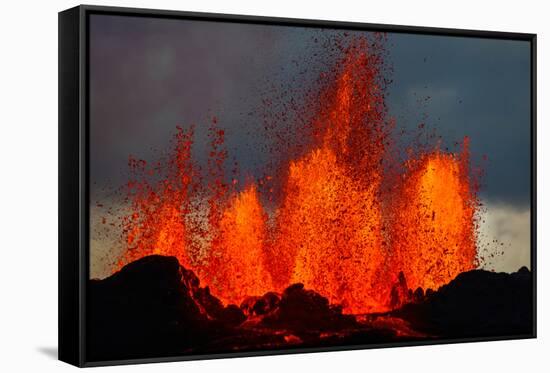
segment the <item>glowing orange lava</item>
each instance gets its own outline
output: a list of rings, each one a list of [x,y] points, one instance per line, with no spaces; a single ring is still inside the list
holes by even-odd
[[[375,285],[377,272],[384,259],[381,249],[381,212],[375,196],[376,185],[365,186],[344,173],[338,164],[334,153],[327,149],[318,149],[299,161],[291,163],[287,197],[281,209],[279,217],[280,230],[277,241],[281,251],[296,250],[294,267],[291,271],[290,283],[302,282],[308,288],[317,290],[334,302],[342,304],[348,311],[357,313],[371,311],[377,307],[379,302]]]
[[[410,288],[436,289],[454,279],[459,273],[476,268],[476,235],[475,214],[478,204],[469,181],[468,168],[468,142],[465,138],[463,153],[458,156],[437,151],[410,162],[399,191],[395,197],[390,229],[394,254],[393,268],[397,271],[402,271]]]
[[[332,302],[342,304],[348,313],[365,313],[380,309],[382,300],[379,289],[378,272],[384,261],[381,230],[382,219],[380,206],[377,196],[382,173],[381,161],[384,151],[384,130],[382,119],[381,92],[377,89],[376,76],[376,64],[369,62],[375,57],[367,53],[364,45],[360,44],[347,51],[339,78],[320,96],[321,108],[315,119],[314,127],[319,140],[318,145],[300,159],[290,162],[283,202],[277,214],[278,235],[275,240],[276,254],[285,256],[284,266],[288,266],[289,278],[282,279],[279,284],[302,282],[307,287],[318,291],[329,298]]]
[[[149,182],[146,176],[150,175],[154,172],[154,168],[149,169],[146,162],[130,157],[129,166],[137,179],[128,182],[127,186],[130,205],[130,212],[123,217],[122,226],[126,239],[127,249],[118,264],[117,268],[146,255],[158,254],[170,256],[176,256],[183,265],[189,266],[190,262],[187,250],[189,239],[185,218],[190,213],[189,196],[195,174],[191,160],[191,148],[193,136],[193,128],[187,132],[179,127],[174,139],[174,154],[167,164],[167,176],[155,182]]]
[[[280,198],[268,210],[259,183],[250,177],[244,188],[227,181],[226,164],[228,154],[224,146],[224,133],[214,117],[210,130],[210,148],[207,173],[203,175],[192,159],[193,128],[188,132],[178,129],[171,156],[166,163],[149,166],[144,162],[131,158],[130,167],[136,176],[128,184],[129,211],[123,219],[123,231],[127,248],[117,268],[144,255],[157,254],[176,256],[184,266],[193,270],[224,303],[239,303],[248,296],[261,295],[269,291],[281,291],[290,284],[300,282],[343,307],[346,313],[360,314],[387,310],[392,307],[391,292],[397,284],[411,288],[435,289],[453,279],[457,274],[476,267],[476,219],[477,199],[470,181],[468,142],[459,155],[437,151],[426,152],[405,162],[401,174],[390,188],[383,188],[389,179],[384,164],[390,159],[392,122],[387,118],[380,70],[383,60],[375,44],[364,38],[358,38],[342,49],[341,57],[329,73],[323,73],[314,111],[306,117],[312,118],[303,131],[305,139],[300,155],[281,164],[279,174],[271,176],[279,182]]]
[[[250,185],[231,199],[220,220],[218,234],[211,243],[210,255],[216,265],[212,267],[208,281],[215,293],[225,302],[239,304],[246,296],[260,296],[273,289],[269,273],[264,266],[264,248],[267,232],[267,215],[263,210],[255,185]]]

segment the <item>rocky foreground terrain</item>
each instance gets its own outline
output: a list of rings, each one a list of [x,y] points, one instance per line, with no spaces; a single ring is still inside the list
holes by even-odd
[[[514,274],[496,273],[478,270],[463,273],[437,291],[408,291],[409,299],[399,308],[384,314],[362,315],[345,315],[339,306],[329,304],[328,300],[316,292],[305,289],[302,284],[292,284],[281,294],[270,292],[260,297],[250,297],[240,305],[225,306],[204,287],[193,272],[181,266],[175,257],[148,256],[129,264],[107,279],[89,281],[87,305],[87,360],[98,361],[220,353],[240,351],[274,350],[310,347],[377,344],[389,342],[459,338],[531,335],[533,330],[532,279],[531,272],[524,267]]]

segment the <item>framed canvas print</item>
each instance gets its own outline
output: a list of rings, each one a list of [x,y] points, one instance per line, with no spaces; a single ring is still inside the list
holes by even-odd
[[[80,6],[59,13],[59,358],[71,364],[86,366],[447,343],[532,338],[536,335],[535,149],[536,109],[536,36],[531,34],[458,30],[87,6]]]

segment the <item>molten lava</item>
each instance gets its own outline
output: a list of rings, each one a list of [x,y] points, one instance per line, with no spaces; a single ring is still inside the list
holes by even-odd
[[[461,156],[438,152],[424,155],[419,159],[409,162],[407,172],[397,194],[394,198],[390,231],[394,253],[392,266],[395,270],[403,272],[410,288],[437,289],[456,277],[459,273],[476,268],[475,212],[478,204],[469,182],[468,171],[468,143],[466,138]]]
[[[376,286],[377,282],[377,270],[383,263],[380,208],[375,195],[376,185],[362,185],[360,181],[352,178],[338,165],[336,156],[330,149],[322,148],[314,151],[301,160],[291,163],[287,196],[280,211],[278,239],[279,249],[284,252],[295,251],[295,259],[289,283],[302,282],[307,288],[315,289],[332,300],[343,305],[348,312],[361,313],[374,310],[379,303]]]
[[[228,303],[239,303],[247,296],[260,296],[273,289],[269,273],[264,265],[264,254],[267,231],[267,216],[262,207],[255,185],[251,185],[236,195],[232,197],[220,220],[218,233],[212,242],[210,250],[211,263],[215,263],[210,270],[207,280],[222,300]]]
[[[129,166],[136,178],[128,182],[128,199],[130,203],[130,212],[123,217],[122,226],[126,238],[127,248],[117,267],[119,268],[128,263],[147,255],[158,254],[170,256],[176,256],[182,265],[187,266],[191,265],[187,251],[189,241],[185,218],[190,212],[189,194],[196,175],[191,158],[191,148],[193,140],[193,128],[186,132],[182,128],[178,127],[174,140],[174,150],[173,155],[166,166],[166,175],[162,178],[153,182],[148,181],[147,176],[154,174],[156,166],[148,169],[145,161],[130,157]]]
[[[382,302],[379,286],[379,270],[384,263],[384,257],[381,232],[382,216],[378,195],[383,170],[381,163],[385,147],[384,140],[387,129],[383,120],[382,94],[378,87],[376,57],[368,53],[365,45],[360,43],[347,51],[339,77],[319,96],[320,110],[315,117],[314,130],[318,144],[300,159],[290,162],[287,182],[284,188],[284,199],[276,217],[278,230],[275,242],[277,254],[285,257],[286,276],[276,281],[280,286],[301,281],[308,288],[315,289],[336,303],[342,304],[347,312],[362,313],[379,310]],[[276,274],[285,273],[283,268],[278,270]]]
[[[279,180],[279,198],[267,209],[266,200],[272,201],[252,178],[241,190],[236,182],[227,182],[225,165],[228,154],[224,147],[224,130],[220,129],[215,117],[210,128],[210,148],[207,173],[203,175],[191,156],[193,128],[187,132],[178,127],[172,154],[167,161],[148,168],[145,162],[131,158],[130,165],[136,177],[127,184],[130,210],[122,220],[127,248],[118,266],[147,255],[156,254],[176,256],[184,266],[193,269],[217,297],[228,303],[240,304],[246,297],[261,295],[269,291],[281,291],[292,283],[300,282],[343,307],[346,313],[360,314],[387,310],[396,304],[392,298],[392,291],[399,282],[411,288],[435,289],[453,279],[457,274],[476,267],[476,230],[475,217],[478,206],[474,188],[470,184],[468,142],[459,155],[438,151],[425,152],[401,164],[402,174],[394,181],[386,175],[385,163],[390,159],[392,122],[387,118],[381,72],[383,60],[379,51],[368,39],[358,38],[345,47],[335,67],[321,76],[322,86],[318,93],[315,112],[303,116],[312,118],[299,134],[305,134],[301,153],[293,159],[283,161],[274,179]],[[389,181],[395,182],[390,188],[383,188]]]

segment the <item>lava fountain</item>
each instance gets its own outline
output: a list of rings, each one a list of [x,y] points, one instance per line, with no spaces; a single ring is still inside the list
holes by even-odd
[[[468,139],[464,139],[462,152],[458,155],[442,153],[438,150],[407,163],[407,171],[398,187],[398,191],[394,197],[391,212],[391,243],[394,253],[392,266],[394,270],[402,271],[410,288],[436,289],[454,279],[459,273],[476,268],[476,232],[475,215],[478,203],[475,193],[469,182],[469,162]]]
[[[380,71],[383,61],[379,48],[366,38],[357,38],[341,49],[341,55],[334,67],[321,75],[322,86],[317,93],[315,111],[304,116],[312,119],[299,131],[304,138],[301,154],[283,162],[273,178],[278,180],[280,198],[267,210],[259,181],[249,176],[244,188],[226,174],[228,153],[224,146],[224,132],[214,117],[210,130],[210,147],[207,171],[201,170],[192,158],[193,126],[188,132],[178,127],[169,159],[151,165],[131,157],[129,165],[135,176],[128,182],[126,197],[129,208],[122,221],[126,249],[116,268],[145,255],[156,254],[176,256],[182,265],[193,270],[222,302],[239,304],[248,296],[258,296],[270,291],[281,291],[290,284],[300,282],[343,307],[345,313],[360,314],[387,310],[394,306],[390,295],[396,284],[406,282],[409,288],[437,289],[460,273],[476,267],[476,215],[478,200],[470,181],[468,140],[458,155],[433,149],[406,160],[398,168],[402,170],[398,178],[389,178],[385,164],[390,160],[392,123],[387,117],[383,81]],[[389,188],[382,188],[390,181],[394,184]]]
[[[158,254],[172,256],[176,256],[182,265],[190,266],[191,264],[187,249],[190,243],[186,217],[191,214],[190,194],[192,190],[196,189],[195,180],[198,175],[194,168],[191,156],[191,147],[193,142],[194,130],[185,131],[179,126],[173,140],[173,150],[172,155],[166,163],[162,165],[163,173],[162,177],[151,180],[151,176],[156,176],[162,164],[148,165],[146,161],[130,157],[128,164],[133,177],[126,185],[126,200],[129,205],[129,212],[122,217],[122,229],[127,249],[117,265],[118,269],[125,264],[147,255]]]
[[[320,108],[314,117],[312,126],[315,138],[311,150],[299,159],[290,161],[283,201],[276,217],[278,230],[275,242],[277,254],[288,258],[283,262],[290,277],[277,280],[279,284],[302,282],[308,288],[322,290],[322,294],[343,305],[346,311],[354,313],[365,313],[376,309],[383,302],[379,289],[378,272],[384,262],[381,231],[382,215],[378,196],[382,173],[382,166],[387,128],[384,119],[383,95],[377,81],[378,56],[370,53],[363,40],[346,50],[338,77],[327,84],[326,90],[319,95]]]
[[[239,303],[247,296],[254,295],[261,295],[273,289],[269,272],[264,264],[264,256],[267,233],[267,215],[263,210],[256,187],[254,183],[232,197],[219,222],[219,227],[217,235],[211,243],[209,266],[209,275],[206,279],[221,297],[228,302]]]

